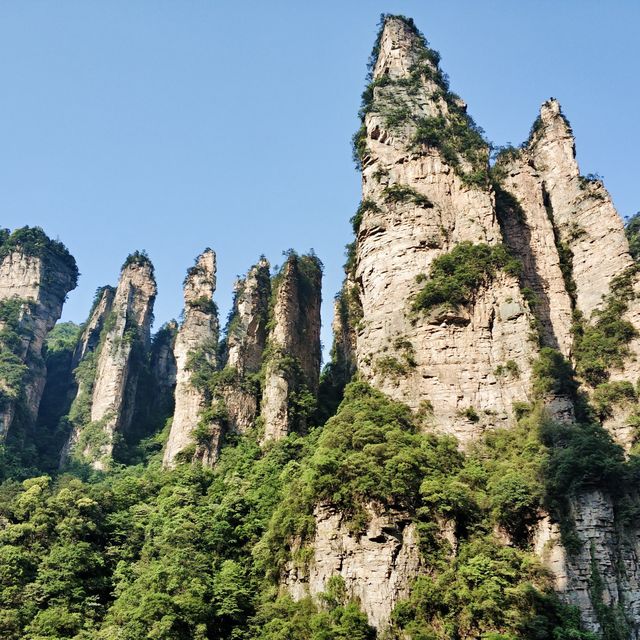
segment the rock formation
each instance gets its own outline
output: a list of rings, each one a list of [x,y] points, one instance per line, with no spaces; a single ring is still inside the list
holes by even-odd
[[[259,263],[250,269],[246,277],[236,283],[232,312],[226,330],[226,360],[224,370],[227,375],[221,375],[215,392],[224,404],[228,429],[232,432],[245,433],[254,425],[258,410],[258,374],[261,368],[266,343],[271,291],[271,283],[269,263],[262,258]]]
[[[303,568],[297,567],[292,561],[287,568],[284,582],[295,599],[300,599],[311,593],[325,592],[329,579],[341,575],[350,594],[357,598],[371,625],[377,628],[386,626],[396,603],[409,595],[412,582],[418,574],[421,566],[418,535],[415,523],[406,515],[383,513],[373,505],[368,506],[369,521],[365,532],[357,537],[345,524],[344,515],[327,505],[320,505],[315,508],[314,517],[316,522],[315,533],[311,543],[313,554],[309,564]]]
[[[78,347],[81,353],[86,344],[84,357],[80,364],[84,374],[78,381],[78,392],[70,416],[74,427],[63,455],[63,461],[69,453],[73,452],[97,469],[106,469],[112,454],[116,434],[125,432],[129,426],[135,407],[138,376],[150,347],[150,331],[156,288],[152,264],[145,254],[136,252],[127,259],[122,268],[118,285],[112,298],[107,288],[99,298]]]
[[[261,415],[264,425],[264,441],[280,439],[291,432],[304,430],[309,406],[318,390],[321,354],[320,339],[321,266],[315,256],[300,256],[291,252],[273,284],[274,303],[265,359],[265,379],[262,398]]]
[[[417,280],[427,275],[434,261],[464,241],[494,246],[502,241],[493,196],[487,187],[488,149],[466,114],[464,103],[448,92],[431,53],[416,33],[402,19],[387,19],[379,41],[379,49],[372,76],[369,103],[363,106],[363,123],[359,143],[362,161],[363,200],[355,224],[357,228],[354,275],[362,311],[356,346],[358,370],[377,387],[415,409],[427,402],[433,407],[435,428],[466,441],[477,437],[487,428],[511,423],[513,402],[528,400],[531,360],[535,357],[536,345],[526,339],[533,319],[516,277],[502,272],[480,289],[465,307],[435,309],[429,314],[412,311],[412,300],[422,287]],[[446,138],[454,127],[465,127],[471,151],[452,147]],[[509,361],[517,375],[496,375]]]
[[[201,439],[205,440],[213,458],[217,457],[221,427],[211,417],[203,415],[210,404],[210,391],[203,386],[207,381],[201,380],[202,374],[215,369],[217,362],[217,346],[219,326],[217,312],[213,299],[216,283],[216,255],[211,249],[207,249],[197,258],[194,266],[190,268],[184,283],[184,318],[176,336],[174,352],[177,367],[174,416],[163,459],[165,466],[174,466],[177,455],[183,452],[187,457],[195,452],[196,439],[201,436],[195,432],[201,424],[207,432]]]
[[[18,421],[22,432],[34,425],[46,379],[42,350],[47,335],[61,315],[62,306],[68,292],[76,287],[78,272],[75,262],[61,243],[49,239],[40,228],[25,227],[9,234],[8,230],[0,230],[0,350],[2,354],[3,365],[0,382],[0,442],[6,438]]]

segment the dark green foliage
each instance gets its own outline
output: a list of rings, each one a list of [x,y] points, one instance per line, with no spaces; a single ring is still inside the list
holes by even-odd
[[[431,266],[429,277],[424,287],[417,294],[412,304],[414,311],[427,311],[438,305],[445,304],[454,306],[471,304],[475,294],[480,287],[490,282],[498,270],[514,275],[519,275],[521,268],[519,261],[510,255],[507,249],[502,245],[491,246],[484,244],[474,244],[470,242],[462,242],[454,247],[452,251],[435,259]]]
[[[426,208],[431,208],[434,206],[427,197],[407,185],[398,184],[394,184],[387,187],[383,190],[383,193],[387,202],[399,203],[400,202],[411,202],[419,206]]]
[[[55,472],[59,464],[59,454],[69,433],[69,422],[64,418],[69,412],[76,390],[72,373],[74,351],[77,345],[81,327],[71,322],[57,323],[46,339],[45,362],[47,373],[47,379],[40,405],[34,436],[34,440],[38,451],[38,466],[49,473]]]
[[[629,245],[629,250],[631,255],[636,262],[640,259],[640,212],[637,213],[625,220],[625,232]]]
[[[131,265],[142,266],[140,267],[146,266],[150,268],[153,277],[154,272],[154,268],[152,263],[146,251],[144,250],[137,250],[132,253],[128,255],[121,268],[122,270]]]
[[[532,371],[534,377],[533,390],[539,398],[548,395],[563,395],[571,398],[575,398],[578,386],[574,378],[574,373],[571,364],[558,350],[547,347],[543,347],[540,351],[538,359],[534,362]]]
[[[66,247],[60,242],[49,238],[42,228],[25,226],[10,233],[8,229],[2,229],[0,235],[0,260],[13,251],[18,251],[30,256],[42,258],[48,272],[55,270],[58,263],[63,265],[68,271],[71,277],[71,289],[75,288],[79,274],[75,260],[69,253]],[[55,280],[50,283],[55,285]]]
[[[28,312],[35,303],[15,297],[0,301],[0,322],[2,326],[0,330],[0,378],[3,382],[0,386],[0,409],[8,403],[16,401],[22,392],[24,379],[28,373],[28,368],[23,361],[24,350],[23,339],[28,339],[31,327],[28,321],[29,316]]]
[[[350,220],[355,235],[357,235],[365,212],[370,211],[375,213],[380,211],[380,209],[374,201],[370,199],[365,199],[361,201],[361,202],[354,216]]]
[[[349,599],[342,579],[336,576],[329,580],[326,593],[320,594],[321,607],[308,598],[295,602],[286,595],[265,606],[256,619],[256,623],[259,630],[256,636],[257,640],[282,640],[286,638],[295,638],[295,640],[372,640],[376,638],[375,630],[368,625],[367,618],[360,610],[357,602]]]

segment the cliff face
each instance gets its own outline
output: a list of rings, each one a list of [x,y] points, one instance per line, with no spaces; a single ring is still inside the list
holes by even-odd
[[[284,582],[294,598],[301,599],[310,593],[315,594],[325,592],[330,578],[341,576],[349,593],[359,601],[372,627],[381,628],[387,625],[393,609],[399,600],[408,597],[413,580],[419,574],[422,562],[419,550],[419,538],[416,526],[407,515],[386,513],[370,504],[367,509],[369,520],[366,531],[356,536],[344,522],[344,515],[327,505],[318,505],[314,512],[316,527],[311,546],[314,551],[308,566],[301,568],[291,562],[285,571]]]
[[[292,254],[288,258],[274,284],[274,302],[265,361],[265,378],[262,399],[261,414],[264,424],[264,441],[280,439],[292,431],[305,429],[307,410],[317,393],[321,358],[320,336],[321,268],[318,260],[312,256],[299,256]]]
[[[173,465],[177,455],[195,444],[194,435],[199,424],[203,423],[205,427],[211,430],[211,447],[216,457],[221,434],[219,424],[210,424],[203,414],[208,405],[209,396],[207,390],[200,386],[196,377],[203,369],[214,369],[217,363],[216,358],[219,324],[217,314],[213,299],[216,283],[216,256],[212,250],[208,249],[197,258],[195,266],[189,270],[184,283],[184,318],[176,337],[174,351],[176,366],[175,410],[169,438],[164,455],[164,465],[169,466]]]
[[[84,349],[84,375],[78,382],[78,393],[71,410],[73,429],[63,455],[63,461],[72,450],[96,469],[106,469],[112,454],[116,434],[126,432],[134,412],[138,378],[150,346],[150,329],[156,290],[153,267],[145,255],[136,253],[129,257],[122,269],[117,287],[113,296],[106,288],[99,298],[79,345],[79,356]]]
[[[429,428],[454,436],[467,447],[489,428],[515,426],[514,406],[544,405],[543,414],[577,433],[592,417],[580,396],[561,384],[542,384],[540,362],[556,352],[576,381],[595,407],[602,424],[627,452],[637,440],[637,391],[640,321],[637,277],[622,224],[600,180],[579,175],[572,132],[555,99],[543,104],[527,145],[501,153],[489,183],[486,173],[488,151],[468,118],[463,101],[449,93],[433,52],[427,49],[410,22],[387,17],[374,51],[371,83],[363,96],[363,126],[354,139],[362,168],[363,200],[353,220],[356,240],[334,321],[336,355],[347,364],[354,352],[359,373],[375,387],[427,417]],[[559,523],[542,511],[526,542],[553,575],[556,589],[565,601],[578,607],[587,630],[601,635],[615,623],[629,628],[629,638],[640,637],[637,526],[620,515],[619,499],[602,490],[584,486],[565,498],[574,541],[569,549],[562,544]],[[343,529],[340,512],[319,504],[316,508],[311,560],[305,567],[288,564],[282,580],[295,598],[322,593],[331,574],[343,575],[348,592],[358,598],[374,627],[387,627],[394,602],[406,596],[411,581],[425,569],[410,551],[412,516],[387,511],[381,536],[371,535],[381,517],[370,511],[367,533],[355,538]],[[473,269],[473,246],[499,247],[503,243],[522,264],[519,277],[502,268],[476,281],[472,291],[452,304],[437,300],[438,284],[445,282],[455,300],[456,257],[470,256],[464,268]],[[438,304],[420,304],[434,298]]]
[[[24,227],[9,235],[7,230],[0,230],[0,348],[4,365],[0,381],[0,442],[12,430],[17,412],[21,409],[21,426],[23,430],[32,427],[36,418],[46,379],[42,350],[47,335],[59,318],[66,295],[76,286],[78,274],[75,262],[61,244],[50,240],[41,229]]]
[[[493,246],[502,241],[493,196],[480,177],[488,168],[488,149],[467,118],[463,102],[447,93],[440,74],[420,39],[401,19],[388,19],[382,32],[361,132],[363,195],[357,226],[354,273],[362,312],[356,347],[358,370],[377,387],[417,410],[421,403],[431,403],[435,428],[466,441],[477,437],[487,427],[510,424],[513,402],[528,400],[530,364],[537,347],[526,339],[533,318],[515,277],[502,272],[480,289],[466,305],[432,310],[429,314],[412,312],[412,301],[421,288],[416,279],[427,275],[434,261],[465,241]],[[474,146],[471,153],[445,145],[444,137],[453,127],[465,127]],[[495,375],[509,361],[519,375]],[[479,415],[481,420],[471,421],[467,415]]]

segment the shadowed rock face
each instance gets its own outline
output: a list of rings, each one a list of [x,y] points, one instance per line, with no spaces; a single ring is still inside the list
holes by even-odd
[[[261,415],[264,421],[264,441],[275,440],[285,436],[293,430],[303,430],[306,425],[306,419],[296,401],[296,394],[306,393],[316,396],[318,388],[321,355],[320,338],[321,266],[313,256],[301,256],[291,255],[283,267],[274,289],[274,303],[269,335],[265,368],[265,379],[262,400]]]
[[[123,266],[117,288],[113,295],[106,289],[98,302],[78,347],[80,353],[85,357],[90,353],[95,363],[95,373],[88,382],[92,389],[83,389],[83,382],[79,384],[77,399],[84,393],[90,396],[90,409],[86,418],[89,423],[75,425],[63,454],[63,461],[74,449],[79,457],[98,469],[105,469],[111,459],[115,434],[127,431],[134,411],[138,378],[142,366],[150,347],[150,331],[156,288],[152,265],[146,256],[134,253]]]
[[[24,228],[15,232],[0,243],[0,305],[2,309],[0,320],[0,328],[16,338],[13,344],[1,342],[0,347],[15,357],[17,366],[22,364],[29,373],[20,375],[13,385],[7,380],[0,381],[0,441],[4,440],[14,424],[18,402],[24,409],[20,427],[24,430],[34,426],[46,379],[46,373],[42,352],[47,335],[61,315],[62,307],[68,292],[75,288],[78,274],[74,260],[60,244],[52,241],[39,229]]]
[[[163,458],[165,466],[173,466],[176,456],[194,444],[193,434],[203,418],[202,414],[207,407],[209,399],[206,390],[198,387],[193,378],[198,368],[205,366],[215,368],[217,364],[216,357],[219,327],[217,311],[213,302],[213,296],[216,285],[216,256],[212,250],[208,249],[197,258],[194,268],[190,269],[184,282],[184,318],[176,337],[174,351],[176,366],[175,410],[171,430]],[[217,455],[220,428],[214,427],[218,432],[211,437],[215,440],[213,447]]]

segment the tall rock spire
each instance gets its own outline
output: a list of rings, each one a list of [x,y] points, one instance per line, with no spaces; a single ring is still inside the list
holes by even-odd
[[[85,351],[79,366],[78,392],[70,413],[73,429],[63,455],[63,460],[71,453],[99,470],[106,469],[112,456],[116,434],[126,432],[134,412],[138,378],[141,367],[150,347],[150,329],[153,316],[153,306],[157,292],[153,267],[145,253],[136,252],[128,257],[122,268],[118,284],[112,299],[107,288],[99,298],[79,347],[81,352],[84,345],[95,344],[95,337],[90,338],[94,326],[100,337],[94,349]]]
[[[217,364],[217,347],[219,328],[217,310],[213,301],[213,296],[216,286],[216,255],[211,249],[206,249],[196,260],[195,265],[189,269],[184,285],[184,318],[177,335],[174,349],[177,371],[176,375],[175,410],[168,442],[165,449],[164,458],[164,466],[172,466],[180,453],[193,456],[196,448],[196,431],[201,423],[205,429],[212,428],[218,432],[209,436],[216,442],[212,445],[217,455],[218,442],[221,435],[217,426],[211,425],[204,414],[209,404],[210,394],[206,388],[206,377],[209,372],[214,370]]]
[[[264,424],[264,441],[280,439],[292,431],[305,429],[309,409],[318,391],[321,354],[320,341],[320,313],[322,268],[316,256],[301,256],[291,253],[275,279],[273,296],[274,304],[265,363],[265,375],[261,411]]]
[[[575,292],[576,306],[588,319],[593,311],[601,307],[604,296],[609,293],[612,280],[631,266],[633,262],[629,252],[622,222],[601,180],[597,177],[581,176],[575,156],[575,144],[572,131],[557,101],[552,99],[542,105],[539,117],[535,124],[527,149],[534,167],[538,171],[545,190],[547,206],[560,238],[570,250]]]
[[[46,375],[42,351],[47,334],[59,319],[66,296],[77,285],[78,271],[75,261],[62,244],[52,240],[38,227],[23,227],[10,234],[8,230],[0,229],[0,352],[3,363],[3,374],[0,383],[0,443],[12,430],[19,439],[35,422],[45,383]],[[24,408],[24,414],[16,425],[16,410],[19,402]]]
[[[446,78],[438,66],[439,55],[430,49],[411,21],[395,16],[387,17],[374,50],[372,81],[363,94],[362,127],[353,141],[361,163],[363,200],[354,219],[356,245],[352,279],[357,283],[362,314],[356,344],[358,370],[375,386],[417,410],[421,405],[434,407],[433,426],[466,440],[476,437],[486,428],[512,422],[512,402],[528,400],[530,364],[538,346],[521,338],[528,333],[532,318],[516,277],[499,269],[491,279],[480,278],[482,285],[465,304],[446,304],[427,310],[416,310],[415,298],[428,281],[433,263],[466,242],[475,245],[468,252],[482,252],[501,243],[501,234],[488,178],[488,145],[466,111],[463,101],[449,91]],[[518,375],[504,374],[506,363]]]

